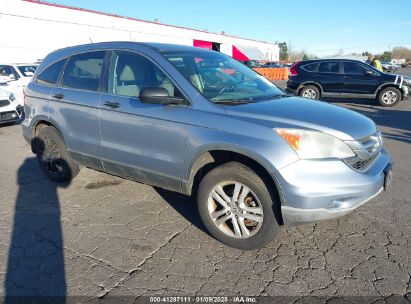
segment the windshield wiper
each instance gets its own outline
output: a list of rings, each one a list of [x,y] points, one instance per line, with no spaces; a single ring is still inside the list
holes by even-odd
[[[265,98],[266,100],[271,99],[278,99],[291,97],[291,95],[287,94],[280,94],[271,96]]]
[[[214,101],[213,102],[217,104],[235,105],[252,103],[256,102],[252,99],[223,99]]]

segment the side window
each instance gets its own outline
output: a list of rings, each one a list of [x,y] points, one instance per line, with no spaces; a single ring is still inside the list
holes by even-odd
[[[319,71],[321,73],[339,73],[339,62],[322,62],[321,64],[320,62]]]
[[[318,64],[316,63],[311,64],[303,65],[302,68],[303,69],[310,72],[313,72],[317,70]]]
[[[63,67],[66,60],[67,59],[63,59],[53,64],[48,67],[37,77],[36,82],[40,84],[42,84],[55,85],[57,82],[61,71]]]
[[[98,91],[99,86],[99,82],[103,64],[105,53],[104,51],[99,51],[95,52],[90,52],[76,55],[72,56],[68,62],[64,72],[62,86],[77,89],[92,91]]]
[[[120,52],[114,52],[110,61],[110,67],[108,83],[108,93],[113,94],[137,98],[142,90],[147,87],[160,87],[165,88],[171,97],[179,97],[181,94],[172,82],[156,65],[146,58],[140,55],[134,53],[118,51]]]
[[[344,73],[346,74],[350,74],[363,75],[367,69],[361,65],[357,63],[353,62],[344,62]]]

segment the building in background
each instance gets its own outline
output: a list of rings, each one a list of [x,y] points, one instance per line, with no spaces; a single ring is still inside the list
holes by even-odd
[[[34,0],[0,0],[0,27],[2,31],[0,46],[0,62],[32,62],[40,60],[53,50],[74,45],[107,41],[124,41],[157,42],[189,45],[219,51],[240,60],[260,60],[279,61],[279,49],[277,44],[270,43],[181,27],[164,24],[83,9]]]
[[[394,64],[404,64],[406,63],[406,59],[404,58],[402,59],[391,59],[391,63]]]

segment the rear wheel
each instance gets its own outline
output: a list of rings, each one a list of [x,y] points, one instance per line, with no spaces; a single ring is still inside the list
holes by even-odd
[[[79,171],[79,167],[69,156],[64,142],[59,133],[54,127],[48,126],[40,129],[34,143],[35,150],[40,167],[44,174],[53,181],[58,182],[68,182],[77,175]]]
[[[277,202],[270,193],[264,181],[251,169],[239,163],[231,162],[212,169],[202,180],[199,186],[197,200],[199,212],[204,224],[211,234],[218,240],[232,247],[247,250],[261,248],[270,242],[280,230],[280,226],[276,218]]]
[[[320,96],[320,93],[317,87],[310,85],[307,86],[302,88],[299,92],[299,96],[309,99],[315,100],[319,100]]]
[[[380,91],[377,98],[381,106],[386,107],[391,107],[397,104],[401,99],[401,93],[397,88],[393,87],[388,87]]]

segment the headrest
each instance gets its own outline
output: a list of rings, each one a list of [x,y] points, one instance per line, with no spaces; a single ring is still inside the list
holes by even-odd
[[[120,75],[119,80],[122,81],[136,81],[134,72],[129,65],[125,65]]]

